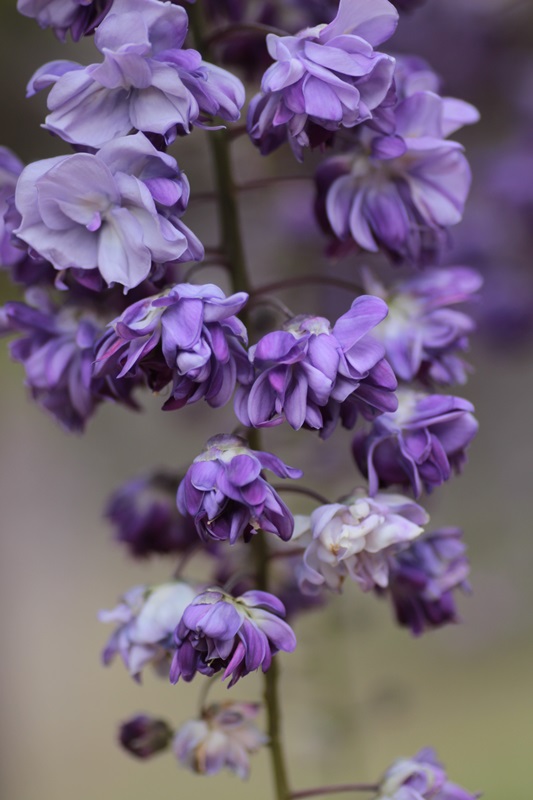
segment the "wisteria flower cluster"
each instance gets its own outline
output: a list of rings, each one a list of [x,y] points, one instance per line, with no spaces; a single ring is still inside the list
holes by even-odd
[[[358,590],[389,599],[399,625],[417,635],[459,620],[455,590],[469,590],[469,566],[460,528],[432,528],[422,498],[462,471],[478,427],[471,402],[448,391],[466,381],[470,368],[463,359],[475,324],[467,311],[454,308],[476,297],[482,277],[468,266],[444,266],[451,228],[461,221],[470,186],[470,168],[462,145],[448,137],[479,119],[475,108],[462,100],[441,96],[439,78],[423,59],[382,52],[404,12],[420,4],[412,0],[330,0],[247,3],[237,0],[18,0],[19,11],[63,40],[92,36],[99,60],[87,65],[62,59],[43,65],[28,82],[28,96],[49,88],[44,128],[70,148],[67,153],[25,165],[6,148],[0,148],[0,260],[26,295],[0,308],[0,333],[14,336],[9,352],[24,368],[31,396],[71,431],[81,432],[104,399],[136,410],[146,389],[162,396],[163,409],[172,413],[203,400],[211,415],[226,406],[226,417],[196,456],[187,452],[187,438],[178,439],[179,463],[156,469],[139,464],[139,473],[113,492],[104,511],[117,540],[134,558],[177,558],[166,583],[132,587],[99,620],[115,625],[102,656],[107,665],[118,655],[135,681],[151,666],[170,683],[202,683],[199,716],[175,730],[169,722],[141,713],[122,724],[118,738],[125,751],[142,760],[171,748],[178,762],[197,773],[213,776],[225,768],[246,779],[252,753],[269,746],[278,800],[308,796],[290,791],[281,734],[277,664],[298,646],[294,628],[303,609],[315,611],[343,590],[355,604]],[[238,205],[242,183],[235,173],[230,146],[245,135],[264,157],[286,145],[298,161],[317,150],[315,214],[309,216],[329,237],[323,258],[336,257],[353,273],[340,283],[349,294],[335,316],[320,307],[289,309],[275,293],[313,280],[312,276],[257,285],[248,267]],[[474,796],[449,781],[433,752],[426,749],[410,760],[397,761],[372,788],[378,800],[474,800]],[[354,472],[338,480],[325,469],[320,492],[299,482],[304,473],[270,450],[271,429],[281,426],[320,445],[335,433],[335,447],[350,452],[349,429]],[[213,161],[213,184],[218,203],[220,246],[214,247],[185,223],[190,202],[203,196],[181,168],[188,168],[183,139],[201,127]],[[257,725],[262,703],[231,700],[206,704],[206,693],[218,678],[231,687],[257,671],[264,673],[268,736]],[[197,279],[204,266],[225,270],[224,287]],[[288,492],[315,507],[296,515],[283,495]],[[254,97],[227,65],[261,83]],[[327,264],[318,282],[340,286]],[[376,271],[357,261],[361,254],[372,255]],[[404,265],[404,274],[390,278],[389,265]],[[168,150],[179,140],[180,165]],[[258,300],[274,310],[259,318]]]

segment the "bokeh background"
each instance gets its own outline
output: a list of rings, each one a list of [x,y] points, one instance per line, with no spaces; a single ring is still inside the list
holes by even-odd
[[[482,111],[482,123],[463,137],[473,164],[475,180],[471,205],[449,263],[474,263],[486,273],[485,301],[477,311],[481,329],[470,355],[476,371],[463,393],[475,403],[482,428],[464,475],[439,491],[428,503],[434,523],[464,526],[472,562],[473,595],[460,601],[464,624],[414,640],[394,626],[388,605],[351,588],[325,610],[297,622],[299,648],[293,656],[282,656],[285,735],[295,787],[376,778],[398,755],[410,755],[426,743],[435,746],[456,781],[492,800],[531,800],[533,741],[532,425],[533,367],[533,10],[531,0],[428,0],[424,8],[402,19],[400,31],[388,49],[425,55],[444,78],[446,92],[474,101]],[[115,745],[117,722],[143,709],[180,722],[194,715],[199,685],[172,687],[148,673],[141,687],[131,682],[119,663],[105,670],[98,656],[109,631],[96,620],[98,608],[114,606],[118,594],[136,583],[166,580],[170,570],[168,562],[132,563],[113,541],[101,513],[107,494],[121,482],[154,465],[175,467],[188,464],[210,434],[233,427],[229,410],[210,415],[199,407],[162,415],[157,398],[145,397],[146,412],[134,414],[109,406],[100,411],[83,438],[69,437],[26,398],[21,367],[10,362],[3,342],[0,351],[0,504],[2,524],[0,572],[1,643],[0,698],[0,797],[6,800],[130,800],[219,797],[267,799],[271,796],[266,752],[256,757],[249,785],[229,776],[209,780],[187,774],[169,755],[138,764]],[[89,62],[92,44],[61,46],[51,35],[15,13],[15,0],[0,0],[0,140],[27,161],[64,152],[64,146],[39,128],[45,109],[44,97],[24,101],[24,84],[40,64],[60,57]],[[296,183],[247,195],[242,209],[249,259],[257,283],[325,267],[323,241],[312,220],[312,187]],[[324,446],[312,434],[296,436],[284,428],[267,434],[266,449],[274,449],[291,464],[305,468],[307,483],[333,493],[349,490],[355,481],[345,434],[339,433]],[[173,150],[196,192],[210,189],[204,134],[198,132]],[[242,178],[301,170],[286,153],[264,162],[247,142],[236,148],[236,170]],[[341,291],[308,289],[284,297],[296,312],[342,313],[350,301]],[[217,243],[216,221],[211,207],[193,203],[186,222],[208,243]],[[255,700],[261,688],[253,675],[237,687],[239,697]],[[344,277],[353,275],[357,267],[351,259],[327,268]],[[0,273],[2,302],[18,293]]]

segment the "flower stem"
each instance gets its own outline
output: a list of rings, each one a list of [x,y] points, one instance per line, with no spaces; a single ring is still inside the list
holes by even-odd
[[[221,42],[240,34],[260,34],[266,37],[267,34],[272,33],[281,36],[288,36],[287,31],[271,26],[260,23],[236,23],[219,29],[210,34],[204,41],[208,46]]]
[[[216,189],[221,232],[221,248],[225,255],[229,264],[234,291],[250,292],[250,288],[242,239],[236,188],[233,178],[228,138],[225,130],[211,131],[208,139],[215,171]]]
[[[238,192],[233,175],[230,150],[231,132],[226,130],[208,132],[208,140],[215,171],[215,184],[220,222],[221,250],[227,261],[234,291],[250,292],[250,283],[247,271],[238,207]],[[265,674],[264,695],[268,719],[268,730],[272,766],[277,800],[291,800],[281,734],[281,720],[278,690],[278,668],[275,657],[269,669]],[[269,584],[269,572],[268,543],[263,532],[253,536],[252,547],[257,573],[258,588],[267,592]],[[193,35],[197,46],[205,58],[209,59],[212,40],[206,39],[202,3],[197,1],[188,11]],[[250,446],[254,449],[260,449],[259,432],[253,428],[249,435]],[[247,325],[246,310],[240,314]]]
[[[332,502],[323,495],[313,490],[306,487],[286,485],[284,484],[272,484],[272,488],[281,493],[285,492],[304,495],[314,500],[322,505],[328,505]]]
[[[290,800],[297,800],[300,798],[304,798],[329,795],[339,793],[366,792],[376,792],[379,790],[379,786],[374,784],[346,784],[342,785],[321,787],[293,792],[290,796]]]
[[[313,284],[330,286],[351,292],[359,295],[363,290],[359,285],[333,276],[321,275],[309,275],[305,276],[297,276],[261,286],[255,288],[252,292],[252,297],[256,297],[277,291],[301,287],[305,287]]]

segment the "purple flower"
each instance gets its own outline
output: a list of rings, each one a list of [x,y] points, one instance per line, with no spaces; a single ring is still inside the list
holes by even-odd
[[[454,595],[454,590],[459,588],[467,592],[470,588],[468,580],[470,568],[462,538],[462,530],[455,528],[445,528],[429,533],[423,534],[405,549],[391,556],[389,566],[389,585],[387,590],[378,593],[389,595],[394,608],[398,624],[409,628],[416,637],[426,631],[459,621]]]
[[[214,21],[240,23],[251,26],[247,29],[243,27],[239,33],[239,28],[234,28],[231,36],[216,44],[220,62],[242,70],[247,81],[254,82],[261,77],[271,63],[264,31],[252,29],[254,25],[279,26],[283,23],[283,10],[275,0],[263,0],[257,3],[248,3],[243,0],[209,0],[206,4],[206,12]]]
[[[363,474],[369,479],[369,490],[372,495],[381,487],[398,485],[406,487],[410,485],[416,498],[420,496],[424,488],[429,492],[449,479],[453,470],[460,473],[466,460],[465,450],[477,433],[478,424],[472,413],[474,409],[471,403],[459,397],[440,395],[429,395],[409,389],[399,389],[398,394],[399,406],[396,412],[383,414],[375,420],[370,432],[356,435],[353,444],[354,457]]]
[[[250,349],[250,358],[257,374],[253,383],[238,390],[235,406],[237,416],[243,424],[259,427],[271,427],[285,420],[296,430],[304,426],[315,429],[327,428],[326,435],[332,432],[334,425],[330,424],[331,414],[327,404],[342,404],[348,400],[370,405],[381,411],[397,407],[392,390],[397,386],[393,374],[383,358],[384,350],[369,333],[385,318],[388,312],[386,304],[377,297],[361,296],[354,301],[350,310],[340,318],[332,328],[326,318],[301,316],[287,322],[284,330],[269,333]]]
[[[429,518],[424,509],[402,495],[379,493],[374,497],[365,496],[365,491],[361,489],[342,502],[321,506],[310,515],[307,531],[313,538],[306,548],[299,573],[300,588],[305,593],[314,594],[324,586],[334,591],[340,592],[346,577],[358,583],[364,591],[387,587],[389,580],[391,554],[420,535]]]
[[[31,252],[26,243],[14,235],[14,230],[21,225],[21,217],[15,206],[15,190],[18,179],[24,168],[24,164],[8,149],[0,147],[0,266],[9,269],[10,277],[14,282],[29,286],[40,283],[52,285],[57,274],[51,264],[43,259],[36,252]]]
[[[64,41],[69,30],[73,40],[78,41],[82,36],[92,33],[108,12],[111,7],[113,0],[18,0],[17,5],[18,11],[25,16],[36,19],[41,28],[52,28],[60,40]]]
[[[351,128],[372,117],[372,113],[385,99],[393,79],[394,59],[372,49],[392,36],[397,24],[398,13],[387,0],[375,0],[371,3],[355,3],[351,0],[341,0],[337,15],[329,25],[306,29],[293,36],[267,35],[268,50],[275,62],[264,74],[261,86],[262,93],[254,98],[249,108],[248,129],[253,140],[265,155],[288,138],[299,158],[303,148],[327,141],[340,128]]]
[[[238,293],[228,297],[215,285],[179,284],[162,293],[136,302],[111,324],[109,333],[102,339],[97,356],[97,374],[112,374],[120,378],[144,374],[150,387],[158,392],[172,380],[171,395],[162,408],[170,410],[204,399],[213,407],[220,407],[229,401],[237,380],[249,380],[251,368],[246,353],[247,334],[243,323],[235,316],[244,306],[248,298],[246,293]]]
[[[289,542],[271,537],[269,544],[271,559],[269,571],[269,585],[271,590],[281,601],[285,607],[287,620],[307,611],[312,611],[324,606],[330,595],[325,591],[311,595],[302,592],[298,581],[299,565],[301,561],[302,547],[300,536],[308,526],[308,518],[295,514],[295,531]],[[231,547],[219,547],[216,551],[216,558],[212,560],[211,583],[221,586],[228,585],[232,587],[230,591],[231,595],[238,595],[255,587],[254,575],[249,572],[249,545],[242,540]],[[301,526],[304,530],[300,531]]]
[[[230,770],[243,780],[249,776],[249,755],[255,753],[268,742],[268,738],[256,727],[255,722],[260,710],[260,704],[229,702],[211,705],[202,711],[201,719],[189,720],[179,729],[174,740],[174,751],[179,761],[194,772],[211,776],[226,768]]]
[[[194,517],[197,531],[205,542],[229,540],[232,545],[242,537],[247,540],[260,530],[274,533],[286,542],[293,533],[294,521],[290,511],[278,494],[262,476],[262,470],[268,469],[280,478],[301,478],[302,471],[289,467],[273,454],[249,449],[244,439],[233,435],[218,435],[209,440],[202,454],[197,457],[189,468],[178,490],[178,507],[182,514],[188,514]]]
[[[12,216],[12,208],[17,180],[24,167],[23,163],[7,148],[0,147],[0,265],[4,267],[10,266],[21,260],[24,256],[23,251],[16,247],[12,236],[13,226],[11,222]]]
[[[162,472],[158,472],[131,480],[115,491],[108,501],[105,514],[115,528],[115,539],[125,544],[132,556],[142,558],[157,554],[182,553],[190,551],[197,546],[199,542],[195,527],[191,519],[180,514],[176,507],[176,493],[180,480],[178,476]]]
[[[102,654],[104,664],[108,666],[117,654],[121,657],[131,676],[138,680],[144,667],[151,662],[156,666],[166,665],[174,648],[173,633],[185,610],[194,599],[196,594],[193,588],[185,583],[177,581],[155,587],[137,586],[130,590],[121,598],[121,602],[113,610],[107,610],[99,612],[99,621],[107,623],[117,623],[117,627],[111,636]]]
[[[471,173],[461,145],[444,138],[462,125],[476,121],[475,110],[467,104],[452,100],[448,103],[432,92],[419,90],[401,99],[392,111],[393,119],[391,124],[386,114],[381,121],[382,125],[390,125],[390,130],[385,133],[366,124],[353,133],[353,151],[325,160],[316,172],[317,197],[316,210],[321,226],[345,245],[349,243],[361,250],[373,253],[383,249],[395,261],[405,261],[424,266],[436,260],[447,240],[447,229],[461,221],[471,182]]]
[[[44,65],[33,77],[27,89],[30,95],[54,83],[48,98],[49,113],[45,127],[68,142],[96,148],[127,134],[133,129],[163,136],[170,142],[176,135],[189,133],[193,124],[200,124],[203,117],[216,115],[231,121],[238,119],[245,98],[243,86],[237,78],[219,67],[203,62],[198,51],[182,49],[187,34],[188,22],[187,14],[182,7],[153,0],[114,0],[113,7],[96,31],[94,42],[104,57],[103,62],[85,67],[74,62],[57,61]]]
[[[232,597],[217,589],[211,589],[197,596],[184,612],[175,632],[176,649],[170,671],[171,682],[176,683],[180,678],[189,683],[197,672],[209,676],[224,670],[223,679],[231,677],[228,687],[233,686],[239,679],[261,667],[264,673],[268,670],[273,656],[279,651],[292,652],[296,646],[296,638],[291,628],[281,617],[285,617],[285,607],[274,595],[260,591],[248,591],[238,597]]]
[[[139,715],[123,723],[119,730],[119,741],[122,747],[132,755],[140,759],[147,759],[168,748],[172,740],[174,733],[165,721],[145,715]]]
[[[412,759],[401,759],[395,762],[385,774],[380,784],[378,793],[374,800],[476,800],[480,795],[469,793],[464,789],[448,781],[444,767],[438,762],[435,751],[430,748],[425,748],[417,753]]]
[[[467,367],[458,355],[468,348],[468,334],[472,332],[475,326],[471,317],[464,313],[448,307],[471,300],[482,285],[482,279],[478,271],[465,267],[451,267],[443,269],[429,269],[421,275],[399,282],[388,292],[371,278],[367,278],[367,284],[372,291],[387,299],[389,314],[373,333],[385,346],[386,356],[399,379],[410,382],[416,378],[439,384],[466,383]]]
[[[34,289],[27,292],[28,303],[10,302],[3,307],[2,333],[21,333],[21,337],[10,344],[11,357],[23,365],[26,373],[26,383],[35,401],[54,416],[68,431],[81,432],[98,404],[105,399],[118,401],[136,409],[130,393],[136,384],[118,381],[111,378],[95,378],[93,372],[95,345],[102,334],[103,324],[94,313],[67,306],[58,309],[43,290]]]
[[[173,158],[156,150],[142,134],[111,142],[94,155],[86,153],[57,157],[33,163],[24,169],[18,181],[15,199],[22,221],[15,233],[41,256],[49,260],[58,271],[73,268],[80,270],[97,269],[108,284],[118,283],[129,289],[139,285],[150,273],[153,262],[163,263],[203,257],[203,249],[194,235],[180,223],[179,217],[187,203],[189,186]]]

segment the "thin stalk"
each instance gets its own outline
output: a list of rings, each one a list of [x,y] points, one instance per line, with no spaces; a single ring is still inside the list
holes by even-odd
[[[215,44],[242,33],[261,34],[265,36],[270,33],[281,36],[288,36],[287,31],[271,26],[260,23],[236,23],[216,30],[202,41],[206,47],[210,47]]]
[[[220,223],[221,249],[227,260],[234,291],[250,292],[251,288],[247,271],[238,209],[237,190],[232,171],[230,148],[231,132],[223,130],[209,132],[208,139],[215,171],[215,183]],[[267,713],[271,760],[277,800],[290,800],[290,792],[281,735],[281,719],[278,689],[278,666],[274,657],[270,669],[265,673],[264,696]],[[197,47],[208,61],[210,56],[210,47],[220,36],[220,32],[206,38],[202,2],[197,2],[188,10],[191,23],[191,28]],[[268,562],[268,543],[264,533],[258,533],[253,538],[251,545],[255,561],[259,588],[267,592],[269,585]],[[249,435],[250,447],[260,450],[260,439],[258,431],[253,429]],[[244,324],[248,322],[242,312]]]
[[[339,793],[366,792],[376,792],[379,790],[379,786],[374,784],[367,784],[360,783],[356,784],[346,784],[342,785],[321,787],[293,792],[290,796],[290,800],[297,800],[300,798],[304,798],[329,795]]]
[[[235,291],[251,292],[246,267],[245,257],[242,239],[236,187],[233,178],[229,144],[226,130],[211,131],[208,140],[215,170],[216,190],[221,232],[221,249],[225,254],[231,271],[233,287]]]
[[[198,704],[200,710],[200,714],[203,715],[206,709],[206,704],[208,696],[215,683],[220,679],[220,675],[215,675],[208,678],[208,680],[203,682],[201,691],[199,695]]]
[[[309,488],[298,486],[294,486],[287,484],[273,484],[272,486],[278,493],[286,492],[304,495],[323,505],[328,505],[332,502],[319,493]]]
[[[223,258],[216,258],[206,259],[203,261],[192,265],[184,274],[182,280],[183,283],[188,283],[192,276],[197,274],[200,271],[206,268],[215,267],[228,271],[228,266]]]
[[[291,182],[308,182],[312,180],[312,177],[308,175],[287,175],[285,176],[274,176],[255,179],[238,185],[239,192],[251,191],[279,185],[280,183]]]
[[[363,289],[358,285],[333,276],[321,275],[311,275],[309,276],[299,276],[292,278],[282,280],[255,288],[252,293],[252,297],[254,297],[282,290],[307,286],[313,284],[330,286],[348,291],[354,293],[360,293]]]
[[[282,313],[287,319],[291,319],[297,315],[284,303],[278,298],[274,296],[265,296],[267,297],[258,296],[256,297],[251,297],[249,304],[250,307],[254,307],[262,305],[267,305]]]

